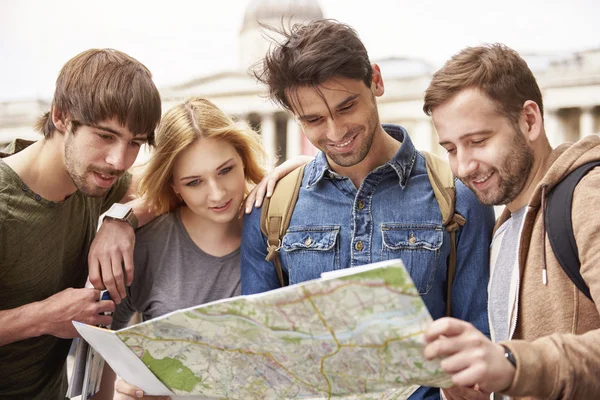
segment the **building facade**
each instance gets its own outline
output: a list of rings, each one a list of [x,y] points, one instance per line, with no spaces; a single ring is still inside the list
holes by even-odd
[[[300,154],[315,154],[316,150],[304,136],[293,117],[266,98],[266,91],[249,73],[250,68],[264,56],[269,44],[261,25],[279,26],[324,17],[317,0],[252,0],[247,7],[239,36],[239,62],[236,68],[182,82],[173,86],[161,88],[163,111],[191,96],[200,96],[208,99],[238,120],[244,120],[261,133],[264,146],[273,164]],[[524,55],[537,78],[543,93],[546,130],[552,146],[600,131],[600,48],[575,53],[556,55]],[[439,146],[431,119],[422,112],[423,95],[433,73],[437,68],[423,61],[409,58],[391,58],[373,61],[380,66],[385,84],[385,94],[378,100],[380,120],[384,123],[396,123],[406,127],[416,147],[443,155],[445,151]],[[51,106],[47,100],[0,102],[0,147],[17,137],[30,138],[41,137],[32,130],[36,119]],[[140,160],[147,158],[148,152],[142,152]]]

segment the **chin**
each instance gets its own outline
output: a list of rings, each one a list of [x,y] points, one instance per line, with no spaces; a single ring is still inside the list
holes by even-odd
[[[86,196],[88,197],[99,198],[105,196],[108,191],[112,188],[112,186],[108,188],[92,187],[94,188],[86,187],[78,187],[78,190]]]

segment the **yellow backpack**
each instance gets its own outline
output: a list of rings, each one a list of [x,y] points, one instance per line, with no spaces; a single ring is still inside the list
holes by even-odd
[[[288,284],[284,276],[279,256],[281,241],[288,228],[298,196],[304,172],[305,166],[300,166],[279,181],[270,199],[265,197],[261,212],[260,226],[262,232],[267,238],[267,253],[266,260],[274,262],[278,278],[282,287]],[[435,154],[421,151],[426,161],[427,173],[442,215],[443,225],[450,235],[451,245],[447,279],[448,283],[446,307],[446,315],[451,316],[451,292],[456,266],[456,233],[460,227],[464,225],[466,221],[464,217],[455,212],[455,203],[456,195],[453,175],[447,162]]]

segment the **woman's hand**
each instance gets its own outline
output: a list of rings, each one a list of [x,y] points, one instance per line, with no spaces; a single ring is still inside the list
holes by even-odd
[[[170,396],[145,396],[143,391],[137,387],[131,385],[123,380],[124,379],[119,378],[115,384],[115,393],[114,400],[132,400],[136,399],[157,400],[171,400]]]
[[[248,215],[252,210],[253,206],[257,208],[261,207],[262,204],[265,197],[270,198],[278,181],[297,168],[311,161],[313,157],[301,155],[288,160],[275,168],[262,179],[260,183],[256,185],[248,195],[245,202],[245,207],[240,212],[240,218],[242,217],[244,212]]]

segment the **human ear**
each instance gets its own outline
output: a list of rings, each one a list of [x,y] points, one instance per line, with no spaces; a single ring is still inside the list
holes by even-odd
[[[536,102],[529,100],[524,103],[521,115],[521,119],[523,120],[523,126],[525,129],[524,133],[529,141],[533,142],[538,139],[543,130],[543,120],[540,109]]]
[[[384,95],[384,84],[381,72],[379,65],[374,63],[372,66],[372,78],[371,89],[374,95],[378,97]]]
[[[53,104],[52,108],[51,113],[52,122],[54,126],[59,132],[64,133],[67,129],[67,119],[65,113],[60,110],[55,106]]]

